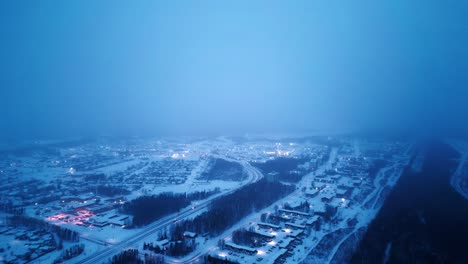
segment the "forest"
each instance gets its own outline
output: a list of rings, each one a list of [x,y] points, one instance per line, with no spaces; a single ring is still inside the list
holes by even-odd
[[[241,181],[243,180],[248,176],[244,173],[242,165],[237,162],[228,161],[224,159],[217,158],[209,160],[209,165],[210,169],[206,170],[200,175],[199,179],[210,181],[213,180],[224,180]]]
[[[184,193],[179,194],[171,193],[162,193],[157,195],[145,196],[141,196],[124,204],[121,209],[123,213],[132,215],[133,219],[131,227],[137,227],[146,225],[163,217],[172,213],[178,212],[181,209],[190,205],[191,201],[205,199],[212,195],[220,192],[219,188],[208,191],[199,191],[188,194]]]
[[[293,191],[295,187],[291,185],[287,185],[276,182],[269,182],[265,179],[243,187],[228,195],[216,199],[210,206],[208,211],[190,220],[184,220],[173,225],[168,236],[171,241],[177,241],[188,242],[184,237],[184,232],[188,231],[200,234],[208,233],[212,237],[218,235],[238,222],[243,218],[253,212],[258,211],[270,205],[279,199],[287,195]],[[187,246],[180,249],[186,251]],[[175,251],[174,254],[179,255],[180,252]]]
[[[22,215],[16,215],[10,216],[5,218],[7,224],[14,227],[21,226],[31,227],[44,229],[56,233],[59,239],[59,244],[61,240],[73,242],[78,242],[80,238],[79,233],[70,229],[56,225],[51,224],[43,220],[30,217]]]
[[[143,258],[140,257],[139,252],[137,249],[127,249],[118,254],[113,256],[109,262],[109,263],[114,264],[161,264],[165,263],[164,260],[164,256],[145,253]]]
[[[235,244],[242,245],[250,247],[255,247],[253,248],[264,246],[266,242],[261,235],[260,235],[253,230],[252,226],[249,230],[242,228],[235,230],[232,234],[232,240]]]
[[[270,173],[278,173],[278,180],[288,182],[295,183],[301,180],[302,178],[307,172],[302,169],[299,169],[299,165],[303,164],[310,159],[306,157],[298,158],[291,158],[281,157],[275,159],[264,162],[253,162],[252,165],[256,167],[262,171],[266,175]]]
[[[208,234],[213,237],[218,235],[238,222],[243,218],[254,211],[258,211],[270,205],[279,199],[294,191],[295,187],[276,182],[270,182],[264,179],[257,182],[244,186],[232,193],[218,198],[212,202],[207,212],[205,212],[193,219],[180,221],[170,227],[169,234],[164,233],[159,236],[159,240],[166,239],[172,241],[166,250],[166,254],[173,256],[183,256],[195,250],[196,245],[193,240],[184,236],[184,232],[188,231],[200,234]],[[147,249],[154,251],[153,252],[160,253],[161,249],[153,246],[153,243],[145,243]]]

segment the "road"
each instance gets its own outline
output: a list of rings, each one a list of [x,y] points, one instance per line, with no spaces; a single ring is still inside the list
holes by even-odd
[[[239,187],[213,196],[201,203],[195,208],[189,207],[179,212],[163,218],[147,226],[141,231],[121,242],[111,245],[101,251],[87,257],[74,263],[83,264],[96,264],[106,262],[113,256],[119,253],[126,248],[135,248],[142,244],[143,242],[151,240],[149,237],[156,234],[160,231],[166,229],[176,221],[188,218],[197,215],[208,208],[208,207],[214,199],[230,194],[244,185],[240,185]],[[250,178],[247,184],[255,182],[259,180],[263,177],[262,173],[247,162],[241,162],[241,163],[248,174]]]
[[[281,204],[287,202],[296,197],[302,193],[302,188],[306,186],[311,186],[313,179],[315,174],[319,174],[323,173],[327,170],[332,168],[332,164],[335,160],[337,155],[337,148],[332,148],[328,160],[313,172],[303,177],[303,178],[300,182],[296,184],[296,190],[287,196],[277,201],[272,205],[270,205],[271,208],[275,204]],[[202,262],[203,256],[211,251],[216,249],[218,240],[230,236],[233,230],[231,229],[236,229],[239,227],[233,227],[228,230],[224,232],[221,236],[210,239],[212,240],[209,246],[204,245],[204,248],[194,252],[193,254],[181,259],[169,258],[165,258],[165,263],[172,264],[198,264]],[[260,214],[261,212],[257,213]]]
[[[468,176],[464,171],[466,164],[465,166],[468,157],[464,147],[463,149],[461,146],[454,146],[456,150],[460,152],[461,154],[457,168],[451,177],[450,181],[453,188],[461,195],[466,199],[468,199],[468,192],[464,189],[463,184]]]

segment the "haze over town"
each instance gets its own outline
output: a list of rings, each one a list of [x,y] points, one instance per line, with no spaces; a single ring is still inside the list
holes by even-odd
[[[367,0],[345,1],[53,1],[3,1],[0,9],[0,263],[175,264],[442,263],[467,263],[468,227],[468,37],[468,1],[398,0],[383,2]]]
[[[0,91],[1,137],[11,139],[106,135],[243,135],[247,133],[286,133],[393,131],[436,132],[440,134],[463,134],[466,130],[468,115],[467,99],[468,25],[465,17],[468,7],[464,1],[443,2],[430,0],[376,2],[362,0],[330,3],[322,1],[237,1],[229,3],[214,1],[141,1],[137,3],[122,1],[76,2],[34,1],[2,3],[0,26],[2,34]]]

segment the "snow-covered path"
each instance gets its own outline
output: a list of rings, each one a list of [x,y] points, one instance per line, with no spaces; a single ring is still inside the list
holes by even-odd
[[[363,227],[367,227],[376,216],[379,211],[381,206],[378,203],[381,193],[386,186],[393,187],[401,176],[403,167],[408,165],[410,159],[404,154],[400,159],[394,161],[394,163],[381,169],[377,174],[373,182],[374,190],[368,195],[364,201],[351,210],[358,221],[351,232],[350,232],[338,241],[328,255],[327,259],[320,259],[325,263],[330,263],[342,244],[344,242],[349,238],[354,235]],[[322,234],[314,244],[309,251],[298,263],[314,263],[319,259],[312,260],[312,262],[305,261],[308,259],[310,253],[314,248],[326,234],[333,232],[345,227],[342,222],[341,224],[334,226],[333,228]],[[371,207],[365,209],[364,205],[372,199],[376,199],[373,202]],[[387,179],[385,184],[381,185],[381,180],[385,178]],[[358,147],[358,144],[353,144],[354,148]],[[355,154],[359,153],[355,148]],[[410,155],[410,152],[406,153]]]
[[[468,176],[468,174],[465,170],[466,166],[466,162],[468,154],[468,144],[465,142],[452,142],[454,143],[450,143],[461,155],[458,166],[454,173],[452,175],[451,180],[451,184],[454,189],[461,195],[466,199],[468,199],[468,190],[464,189],[463,187],[463,183],[467,180]]]
[[[119,243],[115,244],[108,244],[108,247],[99,252],[98,252],[83,259],[73,259],[78,263],[91,263],[95,264],[107,261],[111,257],[126,248],[139,245],[146,241],[148,237],[155,234],[159,231],[164,229],[173,224],[174,221],[193,217],[205,210],[211,203],[215,199],[231,193],[244,185],[240,185],[239,187],[232,189],[227,192],[223,192],[219,194],[211,196],[210,198],[200,203],[194,210],[190,206],[178,213],[167,216],[158,221],[154,222],[143,229],[141,231]],[[257,181],[263,177],[263,174],[248,163],[244,162],[242,164],[249,175],[249,179],[247,184]],[[179,260],[177,263],[186,263]],[[215,245],[218,240],[214,240]]]
[[[338,149],[336,148],[332,148],[330,154],[329,159],[321,166],[315,171],[303,177],[303,178],[297,185],[296,191],[285,197],[279,200],[273,204],[259,212],[255,212],[245,217],[240,221],[232,227],[225,231],[220,235],[218,237],[212,238],[205,244],[203,248],[200,248],[190,254],[186,256],[181,259],[171,258],[166,258],[166,262],[174,264],[179,263],[197,263],[201,260],[202,256],[216,249],[219,240],[229,238],[232,233],[239,228],[244,227],[253,223],[258,222],[259,215],[265,212],[270,212],[274,210],[275,205],[284,203],[291,199],[291,197],[295,197],[301,193],[301,188],[304,186],[310,186],[312,181],[314,173],[322,173],[326,170],[331,168],[333,162],[336,158]],[[257,174],[251,170],[259,171],[249,164],[242,163],[245,169],[252,172],[248,174]],[[258,175],[257,173],[258,178],[262,176],[262,174]]]

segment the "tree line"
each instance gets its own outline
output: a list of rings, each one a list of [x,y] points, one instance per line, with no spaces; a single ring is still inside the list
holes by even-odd
[[[7,212],[5,213],[10,213],[14,215],[23,215],[25,211],[24,207],[14,205],[12,201],[8,200],[7,202],[1,203],[0,204],[0,211]]]
[[[214,159],[213,157],[209,162],[210,169],[206,170],[200,175],[199,179],[208,180],[206,181],[213,180],[225,180],[240,181],[244,180],[247,176],[243,171],[243,167],[240,163],[236,162],[228,161],[224,159],[218,158]]]
[[[291,185],[287,185],[276,182],[270,182],[265,179],[259,181],[242,187],[229,195],[222,196],[213,201],[207,211],[191,220],[183,220],[171,226],[168,235],[166,232],[159,234],[159,240],[166,239],[172,241],[166,249],[162,249],[155,246],[151,243],[145,243],[147,249],[151,250],[156,253],[162,253],[173,256],[180,256],[185,255],[195,250],[196,245],[195,241],[184,236],[184,231],[189,231],[200,234],[209,233],[212,237],[221,233],[238,222],[243,218],[254,211],[258,211],[270,205],[279,199],[294,191],[295,187]]]
[[[280,157],[275,159],[264,162],[254,162],[251,164],[261,170],[264,174],[273,173],[278,173],[278,180],[288,182],[294,183],[300,181],[307,172],[303,170],[298,168],[298,166],[310,160],[311,159],[307,157],[297,158],[290,158]]]
[[[122,213],[133,215],[132,226],[137,227],[146,225],[163,217],[172,213],[178,212],[181,209],[190,205],[191,201],[205,199],[214,194],[220,192],[219,188],[209,191],[199,191],[188,194],[185,193],[177,194],[171,192],[148,196],[142,196],[135,199],[124,204],[122,208]]]
[[[60,257],[54,261],[54,264],[61,263],[71,259],[79,255],[84,251],[85,247],[85,245],[83,244],[77,244],[79,245],[74,245],[64,251]]]
[[[164,262],[164,256],[144,253],[144,258],[139,257],[139,251],[136,249],[127,249],[112,257],[110,261],[111,264],[163,264]]]
[[[20,226],[32,227],[36,228],[40,228],[52,231],[52,232],[56,233],[59,239],[72,242],[78,242],[80,237],[78,232],[72,230],[67,228],[51,224],[43,220],[30,217],[21,215],[11,216],[6,218],[7,224],[15,227]]]
[[[265,245],[265,241],[264,240],[259,234],[255,232],[253,227],[252,227],[248,229],[242,228],[235,230],[232,234],[232,240],[235,244],[242,245],[250,247],[260,247]]]
[[[183,236],[183,231],[189,231],[197,233],[208,233],[212,236],[216,236],[233,225],[252,212],[260,210],[270,205],[274,202],[290,193],[294,190],[294,186],[287,185],[276,182],[271,182],[264,179],[243,187],[229,195],[223,196],[213,201],[208,211],[190,220],[179,221],[171,231],[170,237],[175,238]]]
[[[194,251],[196,247],[196,244],[194,239],[185,239],[184,237],[184,239],[171,242],[166,246],[162,248],[159,246],[152,243],[144,243],[143,245],[143,249],[145,250],[149,250],[157,254],[162,254],[170,256],[178,257],[187,255],[189,253]]]

